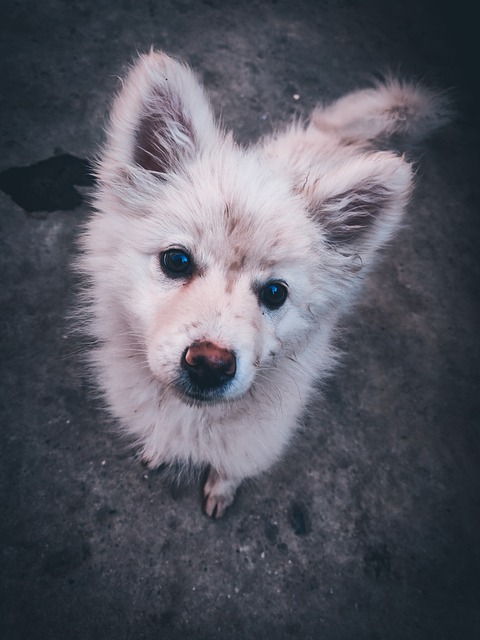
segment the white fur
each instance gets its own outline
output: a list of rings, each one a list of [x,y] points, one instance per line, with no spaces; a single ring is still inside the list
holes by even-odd
[[[190,69],[162,53],[152,52],[140,57],[126,78],[114,104],[106,142],[98,163],[95,210],[82,235],[82,252],[77,265],[87,280],[82,304],[89,331],[97,341],[91,357],[108,406],[150,465],[177,463],[211,468],[205,490],[207,514],[221,516],[242,479],[262,472],[279,459],[294,434],[315,382],[329,373],[335,360],[332,338],[340,314],[348,308],[378,251],[398,228],[411,190],[412,171],[405,159],[390,152],[375,150],[373,140],[396,134],[419,136],[442,122],[443,103],[427,89],[390,80],[383,86],[354,93],[327,107],[316,108],[309,123],[293,125],[245,150],[217,127],[206,96]],[[236,373],[231,383],[211,402],[187,398],[177,383],[183,355],[191,344],[204,340],[236,353]],[[159,254],[172,247],[183,247],[195,261],[194,275],[174,280],[160,267]],[[271,280],[285,283],[289,291],[285,304],[272,312],[259,300],[259,290]]]

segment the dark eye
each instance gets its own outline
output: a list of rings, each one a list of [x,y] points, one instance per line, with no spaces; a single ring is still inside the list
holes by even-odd
[[[193,264],[189,255],[181,249],[171,249],[160,254],[160,263],[163,270],[169,277],[180,277],[190,275],[193,270]]]
[[[287,290],[286,286],[279,282],[271,282],[264,286],[260,291],[260,300],[266,307],[273,310],[278,308],[283,305],[287,297]]]

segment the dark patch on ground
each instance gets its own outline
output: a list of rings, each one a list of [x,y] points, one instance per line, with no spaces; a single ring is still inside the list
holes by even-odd
[[[69,154],[62,154],[26,167],[13,167],[0,173],[0,189],[10,196],[14,202],[30,214],[34,212],[49,212],[59,210],[72,210],[82,204],[83,200],[82,196],[74,186],[91,186],[94,182],[91,163],[87,160],[79,158]]]
[[[55,577],[63,577],[80,567],[84,561],[88,560],[91,554],[90,548],[87,542],[81,542],[77,543],[73,542],[60,550],[49,554],[45,559],[43,566],[43,573]]]
[[[365,570],[367,574],[372,572],[376,580],[382,577],[386,578],[390,576],[391,572],[391,554],[386,544],[381,544],[379,545],[368,548],[364,556]]]
[[[288,516],[290,524],[293,530],[296,535],[305,535],[309,533],[311,529],[309,519],[308,513],[304,505],[303,505],[294,501],[291,505]]]
[[[273,543],[276,542],[279,532],[278,524],[269,522],[265,524],[265,535],[269,541]]]

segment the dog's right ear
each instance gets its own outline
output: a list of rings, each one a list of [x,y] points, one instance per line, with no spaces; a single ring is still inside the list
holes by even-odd
[[[366,265],[372,261],[373,256],[393,235],[400,225],[409,197],[412,185],[412,167],[401,157],[389,152],[370,152],[351,158],[312,181],[305,180],[301,193],[306,199],[311,217],[320,225],[331,248],[345,255],[360,257],[362,264]]]
[[[180,165],[218,139],[218,132],[208,100],[201,86],[190,68],[162,53],[153,51],[141,56],[123,82],[122,87],[113,105],[106,149],[110,167],[135,166],[162,176],[176,170]]]

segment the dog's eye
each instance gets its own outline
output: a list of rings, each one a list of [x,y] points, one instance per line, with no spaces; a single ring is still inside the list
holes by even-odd
[[[276,309],[283,305],[287,297],[287,289],[285,285],[279,282],[270,282],[260,290],[260,300],[266,307],[272,310]]]
[[[189,255],[181,249],[170,249],[160,254],[160,263],[163,270],[169,277],[180,277],[190,275],[193,269],[193,264]]]

